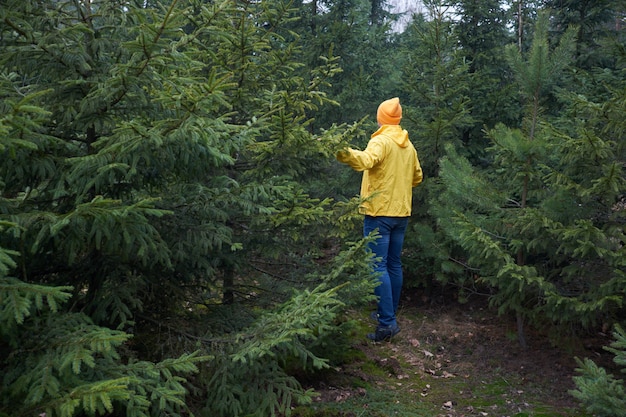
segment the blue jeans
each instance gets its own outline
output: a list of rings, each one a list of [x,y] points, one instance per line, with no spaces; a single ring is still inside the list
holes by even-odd
[[[408,223],[408,217],[379,217],[365,216],[363,230],[364,236],[368,236],[373,230],[378,230],[379,236],[375,241],[370,243],[369,248],[376,257],[374,268],[379,275],[380,284],[375,289],[375,294],[378,298],[378,317],[380,326],[397,326],[396,317],[403,281],[401,254],[405,234]]]

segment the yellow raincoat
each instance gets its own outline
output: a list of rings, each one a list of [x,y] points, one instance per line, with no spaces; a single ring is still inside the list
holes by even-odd
[[[416,150],[408,138],[408,132],[397,125],[382,125],[372,136],[365,150],[361,151],[348,148],[337,153],[336,157],[338,161],[345,163],[357,171],[363,171],[363,175],[360,194],[363,201],[359,208],[359,213],[371,216],[407,217],[411,215],[412,203],[412,188],[422,182],[423,175]]]

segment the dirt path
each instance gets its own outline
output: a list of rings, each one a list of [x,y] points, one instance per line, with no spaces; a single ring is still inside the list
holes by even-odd
[[[527,333],[528,348],[522,349],[516,340],[514,320],[496,315],[485,306],[475,303],[471,305],[452,305],[435,307],[403,308],[397,317],[402,332],[389,343],[372,343],[365,340],[356,343],[355,347],[387,374],[383,378],[364,373],[359,363],[347,365],[342,371],[373,386],[400,391],[421,401],[430,403],[439,413],[437,417],[534,415],[544,409],[555,415],[555,410],[564,410],[562,415],[572,415],[570,411],[579,407],[575,400],[568,392],[574,388],[573,378],[577,366],[574,357],[590,357],[600,364],[611,364],[611,358],[601,347],[611,342],[610,335],[597,334],[590,342],[581,342],[575,346],[555,348],[545,336]],[[368,393],[362,388],[333,386],[316,390],[321,394],[319,400],[340,402],[355,396],[365,397]]]

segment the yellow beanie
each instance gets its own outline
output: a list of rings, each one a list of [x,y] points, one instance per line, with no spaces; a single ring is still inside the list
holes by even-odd
[[[402,117],[402,108],[398,97],[393,98],[383,102],[379,105],[377,113],[377,121],[382,125],[399,125]]]

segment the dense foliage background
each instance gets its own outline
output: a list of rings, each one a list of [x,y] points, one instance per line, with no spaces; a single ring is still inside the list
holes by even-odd
[[[344,146],[364,147],[375,126],[375,109],[382,99],[399,96],[404,108],[403,124],[419,152],[426,179],[415,191],[415,207],[405,247],[406,285],[432,294],[443,290],[460,301],[485,293],[496,310],[517,316],[519,342],[524,345],[527,325],[544,331],[557,342],[598,329],[616,329],[616,361],[623,366],[626,277],[625,218],[626,55],[624,1],[424,1],[423,10],[399,28],[386,0],[135,1],[131,0],[3,0],[0,10],[0,320],[0,416],[66,416],[99,415],[152,416],[260,416],[289,414],[292,404],[310,402],[312,393],[303,389],[296,374],[330,367],[353,337],[348,312],[372,301],[372,279],[356,210],[359,175],[334,162],[334,151]],[[624,401],[623,384],[589,361],[582,363],[576,396],[597,415],[614,415]]]

